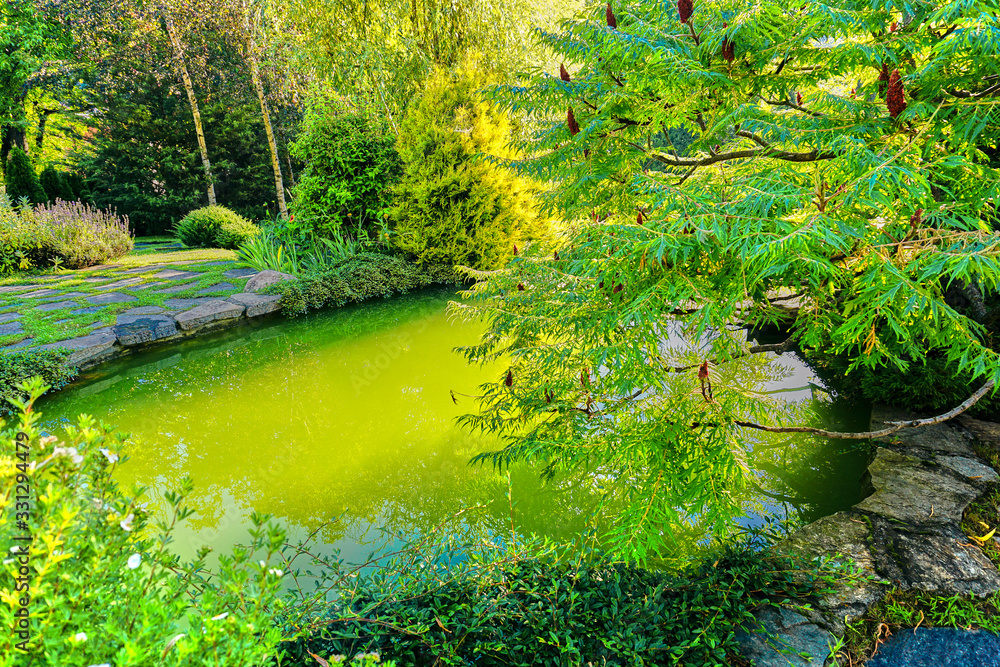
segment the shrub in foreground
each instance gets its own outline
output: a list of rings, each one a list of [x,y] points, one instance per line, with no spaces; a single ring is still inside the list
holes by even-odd
[[[178,238],[186,247],[214,247],[236,249],[240,244],[257,235],[260,231],[253,223],[225,207],[216,205],[198,209],[187,214],[175,228],[175,232]]]
[[[13,410],[16,400],[24,400],[27,396],[16,387],[30,378],[40,377],[46,386],[57,390],[63,388],[77,376],[78,369],[67,364],[68,353],[58,350],[34,350],[0,354],[0,415]]]
[[[675,574],[653,571],[617,561],[600,551],[571,551],[535,540],[463,544],[452,538],[437,538],[442,541],[399,555],[355,575],[339,571],[338,600],[315,605],[312,619],[296,618],[305,633],[299,641],[282,646],[281,665],[312,666],[311,654],[374,652],[407,665],[441,664],[483,667],[592,665],[729,665],[738,648],[734,635],[741,623],[752,622],[752,611],[759,605],[807,598],[847,571],[836,566],[779,558],[749,541],[732,546],[718,556]]]
[[[31,411],[29,402],[21,404],[20,420],[0,432],[0,496],[10,499],[17,494],[29,494],[31,510],[19,524],[11,506],[0,520],[0,546],[6,558],[0,566],[5,582],[27,579],[29,589],[21,593],[7,588],[0,606],[0,667],[19,665],[78,667],[102,664],[219,667],[266,665],[280,636],[270,620],[280,605],[281,575],[276,555],[286,536],[256,515],[247,548],[234,548],[230,555],[220,555],[218,568],[211,577],[205,568],[206,548],[191,563],[183,563],[167,549],[176,524],[191,514],[182,501],[192,485],[185,480],[179,493],[166,493],[167,519],[154,522],[135,493],[124,494],[112,479],[121,457],[122,439],[86,416],[60,437],[40,435],[40,413]],[[38,381],[24,387],[34,400],[45,389]],[[30,555],[23,555],[24,536],[31,534]],[[26,607],[28,618],[22,623],[17,614]]]

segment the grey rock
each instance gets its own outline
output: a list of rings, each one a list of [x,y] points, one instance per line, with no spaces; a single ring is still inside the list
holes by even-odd
[[[119,292],[112,292],[104,294],[98,295],[86,298],[87,302],[93,305],[104,305],[129,302],[137,300],[137,297]]]
[[[66,293],[61,293],[56,297],[47,298],[42,300],[43,303],[49,302],[57,300],[65,300],[77,298],[84,296],[86,296],[86,293],[80,292],[64,292]]]
[[[158,270],[162,269],[167,265],[163,264],[152,264],[154,265],[149,265],[137,267],[121,271],[118,273],[127,274],[131,274],[144,273]]]
[[[69,364],[76,365],[92,363],[110,355],[117,338],[113,332],[100,332],[81,337],[41,346],[41,349],[54,349],[65,348],[71,352],[67,360]]]
[[[197,272],[184,271],[168,268],[152,275],[151,277],[160,280],[168,280],[172,281],[183,280],[200,277],[202,275]]]
[[[271,313],[280,310],[281,306],[280,302],[282,298],[278,295],[261,295],[250,293],[240,293],[229,296],[228,301],[244,306],[246,309],[246,316],[250,318],[256,317]]]
[[[286,280],[293,280],[297,279],[293,275],[270,270],[266,270],[257,274],[248,280],[243,291],[246,293],[255,293],[279,282]]]
[[[940,456],[936,458],[937,462],[953,470],[963,476],[970,479],[975,484],[985,484],[1000,481],[1000,475],[992,468],[978,461],[964,457],[948,456]]]
[[[165,313],[164,309],[158,306],[142,306],[133,308],[120,313],[120,316],[151,315]]]
[[[211,294],[227,293],[235,291],[235,286],[226,282],[221,283],[216,283],[196,292],[196,295]]]
[[[45,312],[69,308],[72,308],[78,305],[75,301],[56,301],[34,307],[33,310]]]
[[[35,289],[41,287],[37,285],[10,285],[8,286],[0,286],[0,294],[13,293],[17,293]]]
[[[884,439],[886,441],[920,449],[929,453],[939,453],[963,456],[975,456],[970,446],[972,438],[962,429],[953,427],[946,421],[945,423],[917,428],[905,428]],[[908,421],[919,417],[902,410],[875,405],[872,412],[871,425],[872,429],[884,428],[889,421]]]
[[[956,524],[945,526],[914,522],[903,524],[876,516],[871,518],[873,542],[880,546],[875,552],[876,569],[902,589],[915,589],[947,595],[961,594],[986,595],[1000,590],[1000,571],[979,548],[971,543]]]
[[[6,351],[13,351],[30,347],[34,344],[34,338],[26,338],[14,344],[1,348]]]
[[[203,297],[199,298],[171,298],[163,300],[164,305],[172,309],[181,310],[185,310],[212,302],[218,300],[210,297]]]
[[[850,512],[842,512],[820,519],[801,528],[776,546],[776,551],[786,554],[810,557],[834,557],[837,562],[854,562],[865,574],[876,577],[875,581],[836,583],[832,593],[821,600],[820,607],[829,615],[831,628],[842,634],[845,623],[863,616],[869,606],[882,598],[889,588],[877,573],[871,546],[870,522],[866,517]]]
[[[958,420],[961,425],[971,436],[975,440],[983,443],[990,444],[996,447],[1000,446],[1000,424],[976,419],[962,415]]]
[[[243,313],[245,309],[242,305],[220,300],[214,300],[176,315],[175,320],[182,330],[186,331],[198,328],[212,322],[239,318]]]
[[[92,314],[100,311],[104,309],[104,306],[91,306],[77,309],[70,311],[73,314]]]
[[[38,298],[52,296],[57,296],[61,293],[60,290],[44,288],[46,289],[37,289],[30,292],[19,294],[20,298]]]
[[[133,286],[143,282],[144,278],[142,277],[133,277],[128,279],[117,280],[111,283],[94,287],[98,290],[116,289]]]
[[[23,333],[23,329],[21,323],[18,321],[14,321],[3,324],[0,324],[0,336],[14,335]]]
[[[756,625],[745,626],[735,635],[743,656],[756,667],[820,667],[829,655],[835,642],[834,636],[811,622],[803,615],[785,608],[768,606],[755,612]]]
[[[177,324],[173,318],[166,315],[144,314],[126,315],[119,316],[113,330],[122,346],[132,346],[167,338],[178,334]]]
[[[903,522],[935,523],[939,524],[960,522],[965,507],[980,494],[975,486],[959,481],[951,475],[943,473],[940,466],[884,448],[878,448],[875,461],[868,467],[875,493],[856,505],[855,509],[872,513]]]
[[[1000,667],[1000,637],[986,631],[971,631],[948,628],[917,628],[912,630],[902,629],[893,634],[879,649],[875,656],[866,663],[866,667]]]
[[[259,273],[257,270],[250,268],[237,268],[231,269],[223,273],[223,276],[229,279],[240,279],[253,277]]]
[[[121,268],[120,265],[106,264],[92,266],[87,268],[86,271],[90,272],[103,271],[114,269]]]
[[[196,283],[191,282],[175,285],[162,289],[156,291],[155,293],[160,294],[174,294],[186,291],[194,287]]]
[[[21,314],[17,312],[1,313],[0,316],[0,324],[12,321],[21,317]]]
[[[134,291],[142,291],[168,284],[168,283],[160,281],[156,281],[147,283],[130,288]]]

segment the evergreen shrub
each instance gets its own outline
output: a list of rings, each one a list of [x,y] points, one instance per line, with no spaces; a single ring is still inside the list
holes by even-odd
[[[513,131],[511,119],[478,98],[476,92],[483,84],[470,66],[454,74],[442,71],[431,78],[423,95],[409,110],[401,126],[397,146],[404,163],[404,176],[396,191],[397,204],[393,211],[394,225],[393,243],[400,249],[412,254],[420,264],[462,265],[477,269],[493,269],[504,265],[512,255],[514,245],[549,237],[548,223],[539,215],[537,199],[538,185],[483,156],[492,156],[500,161],[519,157],[509,147]]]
[[[50,164],[40,173],[39,180],[41,185],[46,195],[47,202],[52,203],[60,199],[67,202],[78,200],[74,192],[67,179],[66,173],[58,170]]]
[[[386,297],[427,286],[434,282],[431,275],[414,264],[399,256],[363,252],[335,264],[325,270],[303,274],[298,280],[278,283],[274,289],[282,295],[282,305],[285,313],[291,315],[303,314],[311,310],[329,306],[339,306],[376,297]]]
[[[187,247],[217,247],[235,249],[241,243],[259,233],[259,229],[252,223],[236,213],[222,206],[217,205],[194,210],[187,214],[175,228],[176,237]]]
[[[47,202],[47,196],[31,163],[29,156],[21,148],[15,147],[10,151],[5,169],[5,183],[8,196],[12,202],[16,203],[26,197],[31,204],[41,204]]]
[[[320,99],[312,104],[305,117],[301,135],[292,147],[292,153],[306,165],[293,192],[294,217],[288,223],[289,232],[297,242],[311,241],[313,237],[334,238],[335,233],[342,231],[356,235],[369,235],[376,231],[391,202],[391,189],[399,180],[402,170],[394,139],[384,122],[367,114],[349,110],[333,101]]]
[[[25,400],[26,394],[15,388],[29,378],[40,377],[49,388],[58,390],[70,383],[77,375],[78,369],[67,364],[68,353],[58,350],[38,350],[7,353],[0,356],[0,414],[12,411],[14,407],[13,400]]]

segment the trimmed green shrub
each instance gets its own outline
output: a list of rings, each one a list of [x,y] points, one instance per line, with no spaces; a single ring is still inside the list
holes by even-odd
[[[44,384],[55,390],[61,389],[72,381],[78,375],[78,369],[67,364],[68,353],[58,350],[42,350],[16,352],[0,355],[0,415],[11,411],[14,407],[11,399],[22,400],[26,399],[26,394],[15,387],[32,377],[40,377]]]
[[[397,205],[393,212],[395,246],[413,255],[420,264],[462,265],[478,269],[492,269],[502,266],[511,258],[514,244],[548,238],[548,223],[539,215],[536,197],[538,185],[482,158],[481,154],[507,160],[518,157],[508,147],[513,132],[510,119],[479,99],[476,92],[482,85],[472,69],[463,69],[456,75],[441,71],[431,78],[421,99],[411,106],[401,126],[397,146],[405,166],[405,175],[396,190]]]
[[[383,121],[361,113],[346,111],[334,102],[320,99],[312,104],[305,117],[302,133],[291,149],[293,154],[307,164],[293,191],[293,217],[288,224],[288,231],[297,242],[311,241],[313,237],[332,238],[334,233],[341,230],[356,235],[373,233],[390,205],[392,186],[398,182],[402,172],[401,162],[394,146],[395,140]]]
[[[327,306],[341,306],[350,302],[359,302],[376,297],[386,297],[430,285],[433,281],[430,275],[412,263],[400,257],[375,253],[360,253],[324,270],[306,274],[294,281],[282,281],[275,286],[275,292],[281,294],[283,310],[286,314],[296,315]]]
[[[222,221],[215,241],[218,247],[235,250],[243,243],[255,237],[260,234],[260,228],[256,225],[248,220],[234,213],[232,217],[228,217]]]
[[[15,147],[10,151],[5,171],[5,183],[8,196],[12,202],[17,203],[22,198],[27,198],[31,204],[41,204],[47,202],[47,196],[31,163],[29,156],[21,148]]]
[[[236,213],[222,206],[209,206],[189,212],[175,228],[176,237],[187,247],[221,247],[235,249],[239,244],[257,234],[258,230],[255,225]]]
[[[46,194],[47,201],[51,203],[59,199],[69,202],[77,200],[64,172],[58,170],[50,164],[40,173],[39,180],[41,185]]]

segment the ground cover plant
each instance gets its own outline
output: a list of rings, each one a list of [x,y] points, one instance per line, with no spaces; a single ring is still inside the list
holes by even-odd
[[[722,0],[679,4],[617,3],[594,8],[559,31],[538,33],[561,62],[493,95],[498,104],[536,119],[538,132],[522,146],[527,157],[512,164],[527,175],[557,179],[548,206],[576,224],[558,249],[523,249],[503,271],[470,274],[480,281],[455,312],[491,323],[480,344],[464,348],[470,362],[506,361],[508,369],[481,390],[478,408],[463,423],[506,436],[504,448],[480,459],[499,466],[525,460],[555,471],[602,464],[635,478],[633,499],[614,531],[621,553],[641,558],[656,554],[672,530],[696,523],[716,535],[731,531],[739,493],[750,481],[743,450],[758,431],[824,433],[751,391],[726,369],[736,361],[799,344],[847,357],[848,368],[892,366],[904,371],[924,362],[931,350],[948,361],[948,371],[987,395],[1000,377],[1000,360],[981,323],[950,306],[945,287],[995,293],[1000,282],[1000,239],[991,226],[1000,178],[990,161],[999,131],[993,115],[1000,37],[994,18],[980,7],[958,2],[909,4],[906,10],[860,2],[839,3],[834,11],[767,1],[750,6]],[[741,333],[778,323],[794,332],[781,346],[753,346]],[[668,142],[669,130],[680,125],[694,137],[682,152]],[[794,318],[776,302],[782,297],[795,299]],[[667,331],[679,340],[667,350],[661,343]]]
[[[39,350],[14,352],[0,355],[0,416],[13,411],[16,407],[14,399],[25,400],[28,396],[16,387],[35,377],[40,378],[47,387],[56,390],[63,388],[76,377],[77,369],[67,364],[67,352],[56,350]]]

